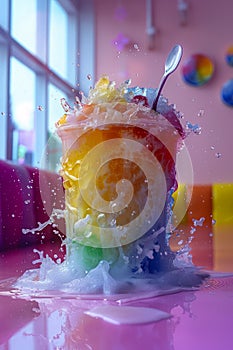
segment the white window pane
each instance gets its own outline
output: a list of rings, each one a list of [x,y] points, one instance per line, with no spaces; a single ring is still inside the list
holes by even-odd
[[[32,164],[35,141],[34,121],[35,113],[35,73],[13,57],[11,58],[10,81],[10,102],[12,119],[14,127],[13,136],[13,160],[14,160],[20,163],[25,163]]]
[[[49,39],[49,63],[50,67],[58,73],[63,78],[67,79],[67,64],[68,30],[68,14],[58,2],[57,0],[51,0],[50,14]]]
[[[5,29],[7,29],[8,25],[8,14],[9,4],[9,0],[1,0],[0,18],[0,25]]]
[[[35,54],[36,52],[36,38],[37,18],[36,14],[37,8],[37,0],[12,0],[12,36],[18,41],[26,48],[30,51]]]
[[[8,73],[8,53],[7,44],[4,39],[3,40],[0,35],[0,51],[1,55],[0,74],[1,79],[0,80],[0,158],[5,158],[7,153],[7,121],[8,117],[7,112],[7,90],[6,88],[8,84],[7,85]]]

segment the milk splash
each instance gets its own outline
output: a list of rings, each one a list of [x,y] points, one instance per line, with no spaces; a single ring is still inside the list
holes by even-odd
[[[14,286],[20,293],[31,295],[57,295],[57,293],[63,293],[68,296],[75,295],[98,295],[107,296],[122,295],[126,298],[131,295],[130,299],[132,300],[132,293],[137,300],[141,296],[148,297],[180,291],[184,290],[195,289],[200,286],[207,275],[193,265],[189,246],[185,246],[176,253],[171,264],[161,271],[151,274],[140,271],[133,273],[129,268],[129,261],[119,246],[119,258],[116,264],[112,267],[108,260],[101,260],[96,267],[87,270],[84,262],[85,257],[81,249],[77,247],[66,239],[61,241],[61,247],[66,247],[66,254],[63,261],[55,255],[53,258],[41,251],[34,249],[34,252],[38,254],[38,259],[34,260],[32,264],[40,264],[39,268],[27,270],[16,282]],[[52,225],[54,221],[54,217],[61,218],[65,215],[61,210],[54,210],[49,220],[42,224],[39,224],[37,228],[24,230],[24,234],[30,233],[34,234],[48,225]],[[144,249],[138,252],[148,257],[147,243],[145,239]],[[163,228],[154,234],[155,237],[165,233]]]

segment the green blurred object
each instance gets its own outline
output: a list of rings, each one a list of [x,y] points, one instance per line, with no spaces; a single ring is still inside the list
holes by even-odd
[[[119,256],[119,249],[117,248],[97,248],[89,246],[85,246],[80,244],[76,242],[71,242],[76,246],[75,248],[77,252],[77,254],[79,258],[82,262],[83,266],[88,270],[94,269],[101,261],[108,261],[111,266],[114,262],[116,262]]]

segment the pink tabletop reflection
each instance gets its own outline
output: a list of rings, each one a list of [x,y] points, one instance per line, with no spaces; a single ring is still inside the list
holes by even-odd
[[[233,319],[233,277],[227,277],[211,278],[198,290],[178,293],[155,297],[150,299],[131,301],[122,299],[121,305],[115,300],[97,299],[90,297],[86,299],[80,299],[76,297],[42,297],[23,299],[13,296],[0,294],[0,350],[11,349],[47,349],[110,350],[131,349],[188,350],[206,350],[233,349],[232,325]],[[142,308],[153,308],[167,313],[171,316],[156,322],[120,325],[114,324],[100,318],[91,316],[85,313],[97,307],[107,305],[121,307],[128,306]],[[5,283],[9,283],[6,279],[19,276],[27,269],[32,267],[32,260],[37,257],[32,248],[28,248],[9,253],[1,253],[0,269],[1,291]],[[50,254],[58,253],[58,247],[54,245],[45,247]]]

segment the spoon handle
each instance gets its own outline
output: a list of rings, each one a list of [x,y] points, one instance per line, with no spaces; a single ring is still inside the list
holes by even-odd
[[[160,82],[158,89],[157,88],[156,96],[153,102],[152,109],[152,110],[156,111],[157,109],[158,102],[161,92],[166,81],[168,77],[168,74],[164,74]]]
[[[165,70],[164,75],[163,75],[158,88],[157,91],[152,107],[152,109],[156,111],[160,95],[163,87],[169,75],[175,71],[179,64],[182,56],[182,47],[179,45],[175,45],[171,51],[170,52],[166,60],[165,65]]]

